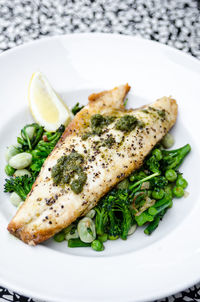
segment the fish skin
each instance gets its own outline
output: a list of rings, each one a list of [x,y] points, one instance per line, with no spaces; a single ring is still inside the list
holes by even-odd
[[[134,170],[141,166],[145,157],[162,137],[166,134],[175,123],[177,115],[177,104],[175,100],[169,97],[164,97],[158,100],[154,103],[134,110],[125,110],[123,105],[126,95],[130,89],[130,85],[126,84],[113,89],[89,96],[89,104],[82,109],[75,117],[66,129],[63,135],[58,143],[43,165],[42,169],[24,203],[18,210],[16,214],[8,225],[8,231],[29,245],[35,245],[48,239],[61,230],[69,225],[80,216],[86,213],[97,204],[98,200],[110,190],[115,185],[126,177]],[[114,146],[110,148],[104,147],[99,148],[100,153],[94,150],[94,142],[100,139],[96,136],[91,136],[87,140],[83,141],[81,137],[84,132],[88,130],[90,117],[97,113],[109,115],[114,115],[118,117],[128,114],[133,115],[144,122],[146,126],[141,129],[137,127],[132,131],[125,135],[124,141],[120,143],[124,135],[121,131],[114,129],[115,122],[106,127],[108,131],[101,136],[106,139],[108,134],[112,134],[115,139],[119,143],[118,147]],[[63,188],[59,186],[54,186],[51,177],[51,169],[62,155],[67,155],[74,149],[84,156],[84,165],[87,176],[87,180],[80,194],[75,194],[67,185]],[[153,110],[148,108],[161,110],[165,110],[165,120],[154,111],[150,114],[145,113],[144,109]]]

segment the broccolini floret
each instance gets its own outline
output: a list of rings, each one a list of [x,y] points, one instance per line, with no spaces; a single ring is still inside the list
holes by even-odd
[[[10,179],[6,179],[5,182],[4,188],[4,192],[15,192],[20,196],[23,201],[24,199],[25,201],[26,197],[31,190],[33,184],[35,180],[35,176],[29,177],[26,175],[23,176],[14,178],[12,176]]]
[[[184,146],[183,147],[178,149],[172,150],[166,151],[168,150],[162,150],[162,153],[163,157],[161,162],[163,170],[173,169],[177,169],[181,164],[186,156],[191,150],[191,146],[188,144]]]

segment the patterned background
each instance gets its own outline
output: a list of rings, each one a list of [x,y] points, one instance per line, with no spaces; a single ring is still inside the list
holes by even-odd
[[[80,32],[93,32],[116,33],[141,36],[148,39],[159,41],[189,53],[194,56],[200,59],[200,1],[196,0],[91,0],[0,0],[0,52],[35,39],[61,34]],[[158,302],[181,302],[200,301],[200,284],[199,284],[179,294],[161,300]],[[0,287],[0,302],[10,301],[21,302],[34,302],[36,301],[19,295]]]

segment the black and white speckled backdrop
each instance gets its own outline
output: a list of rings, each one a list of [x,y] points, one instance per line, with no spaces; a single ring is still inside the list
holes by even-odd
[[[200,1],[188,0],[95,0],[0,0],[0,53],[11,48],[29,41],[47,36],[51,36],[61,34],[81,32],[93,32],[116,33],[141,36],[148,39],[159,41],[184,51],[200,59]],[[160,300],[160,302],[189,302],[191,301],[200,302],[200,284],[199,284],[183,292],[167,298]],[[0,302],[10,301],[21,302],[34,302],[36,301],[19,295],[0,287]]]

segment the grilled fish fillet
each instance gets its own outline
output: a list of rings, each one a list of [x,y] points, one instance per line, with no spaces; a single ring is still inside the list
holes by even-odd
[[[46,160],[25,202],[19,209],[14,217],[8,225],[8,230],[14,235],[30,245],[35,245],[46,240],[61,230],[69,225],[80,216],[87,212],[96,205],[99,199],[105,194],[115,185],[126,177],[134,170],[141,166],[145,157],[155,145],[170,129],[174,125],[177,115],[177,105],[175,100],[169,97],[164,97],[149,105],[133,110],[124,110],[124,99],[130,88],[128,84],[114,88],[115,89],[109,91],[105,91],[98,94],[93,94],[89,96],[89,104],[80,111],[66,129],[62,137],[52,152]],[[51,175],[51,170],[61,156],[70,154],[74,150],[84,156],[84,170],[87,174],[87,180],[81,193],[77,194],[72,191],[68,184],[63,187],[54,185]],[[98,113],[104,115],[117,117],[114,122],[108,125],[101,136],[93,135],[84,140],[82,138],[82,134],[89,129],[91,116]],[[136,126],[135,129],[127,133],[115,129],[115,125],[118,119],[125,115],[133,115],[143,123],[143,127]],[[102,144],[98,149],[94,148],[98,141],[102,141],[112,135],[116,143],[108,148]]]

